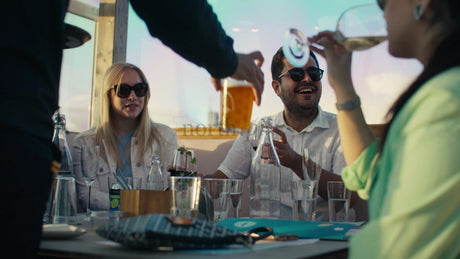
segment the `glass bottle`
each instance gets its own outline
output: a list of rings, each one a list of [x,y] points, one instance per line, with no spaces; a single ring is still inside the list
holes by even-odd
[[[252,159],[251,166],[250,199],[250,217],[259,218],[280,218],[280,212],[280,161],[275,149],[273,142],[273,121],[269,118],[262,118],[262,132],[259,144]]]
[[[68,223],[74,221],[77,211],[77,202],[75,181],[75,177],[73,173],[73,167],[72,158],[66,135],[66,123],[65,116],[57,111],[54,116],[55,128],[52,141],[55,146],[59,151],[55,156],[56,164],[59,164],[58,168],[58,172],[55,176],[47,204],[43,221],[46,223]]]
[[[146,179],[146,189],[148,190],[152,190],[163,191],[164,189],[163,174],[161,168],[160,157],[156,155],[155,154],[152,158],[151,167]]]
[[[52,141],[55,146],[59,148],[61,159],[59,173],[69,174],[73,175],[73,166],[71,154],[67,140],[66,133],[66,122],[65,115],[58,112],[54,116],[55,128]]]

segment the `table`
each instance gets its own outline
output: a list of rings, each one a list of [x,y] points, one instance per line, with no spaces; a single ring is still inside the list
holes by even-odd
[[[219,258],[245,259],[243,258],[281,258],[285,259],[292,258],[347,258],[348,242],[344,241],[332,241],[320,240],[311,244],[291,246],[286,246],[257,250],[258,249],[250,250],[248,249],[243,252],[231,253],[227,253],[230,249],[225,252],[223,248],[219,253],[210,253],[204,250],[170,251],[165,252],[155,251],[146,251],[132,250],[98,236],[94,230],[89,230],[86,234],[72,239],[62,240],[42,240],[38,254],[39,258],[161,258],[214,258],[217,254]],[[287,243],[293,241],[283,241]]]

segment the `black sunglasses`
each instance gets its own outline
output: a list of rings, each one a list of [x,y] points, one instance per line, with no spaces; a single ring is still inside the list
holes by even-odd
[[[278,78],[279,79],[280,79],[285,75],[289,73],[291,79],[297,82],[298,82],[302,81],[305,77],[305,72],[308,74],[312,81],[317,82],[315,81],[320,81],[323,75],[323,70],[316,67],[309,67],[305,70],[301,68],[294,68],[287,71],[281,74]]]
[[[386,3],[386,0],[377,0],[377,2],[379,6],[383,11]]]
[[[148,85],[145,83],[138,83],[133,86],[127,85],[129,84],[124,84],[114,85],[114,92],[115,90],[117,96],[121,98],[125,98],[129,96],[133,89],[137,97],[144,97],[146,94],[148,90]]]

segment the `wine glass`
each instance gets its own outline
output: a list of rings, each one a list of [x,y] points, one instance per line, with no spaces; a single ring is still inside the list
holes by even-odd
[[[176,150],[174,154],[171,168],[169,168],[170,176],[184,176],[186,169],[187,166],[186,161],[187,156],[186,152],[187,152],[185,148],[181,147]]]
[[[382,10],[375,4],[365,4],[352,7],[344,11],[339,17],[334,35],[334,39],[341,44],[349,51],[364,50],[372,47],[387,39],[386,23],[384,19]],[[308,62],[310,54],[309,47],[312,43],[308,42],[299,30],[292,28],[286,31],[283,41],[283,52],[288,61],[295,67],[302,67]]]
[[[242,194],[243,190],[244,180],[240,179],[231,179],[230,193],[231,203],[233,205],[234,217],[236,218],[240,218],[240,211],[242,198]]]
[[[318,184],[321,174],[322,168],[321,163],[322,165],[322,152],[318,150],[317,149],[314,153],[308,150],[308,148],[305,148],[301,151],[303,151],[302,158],[303,156],[303,169],[304,179],[307,180],[311,181],[313,183],[313,187],[311,191],[315,194],[317,194],[318,188]]]
[[[187,150],[186,153],[186,166],[185,170],[186,172],[186,176],[198,176],[198,173],[197,160],[195,156],[194,150]]]
[[[251,122],[249,131],[248,136],[249,141],[254,150],[256,150],[259,144],[260,137],[261,133],[261,128],[257,123],[253,122]]]
[[[91,213],[90,211],[91,191],[91,187],[95,180],[99,161],[100,151],[100,147],[96,145],[92,151],[88,146],[84,145],[81,148],[81,169],[82,175],[88,187],[88,195],[87,208],[86,206],[88,217]]]

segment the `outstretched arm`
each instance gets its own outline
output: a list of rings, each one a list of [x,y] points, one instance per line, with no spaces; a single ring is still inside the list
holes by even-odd
[[[151,35],[159,38],[162,42],[184,58],[199,66],[203,67],[210,73],[213,78],[222,78],[231,76],[237,79],[243,79],[251,82],[254,86],[255,95],[257,105],[260,101],[264,83],[263,74],[260,68],[263,62],[263,58],[261,52],[255,52],[248,54],[236,54],[233,47],[233,39],[226,34],[212,8],[205,0],[161,0],[157,1],[143,0],[130,0],[133,8],[139,16],[146,24]],[[217,85],[216,89],[221,89]]]

